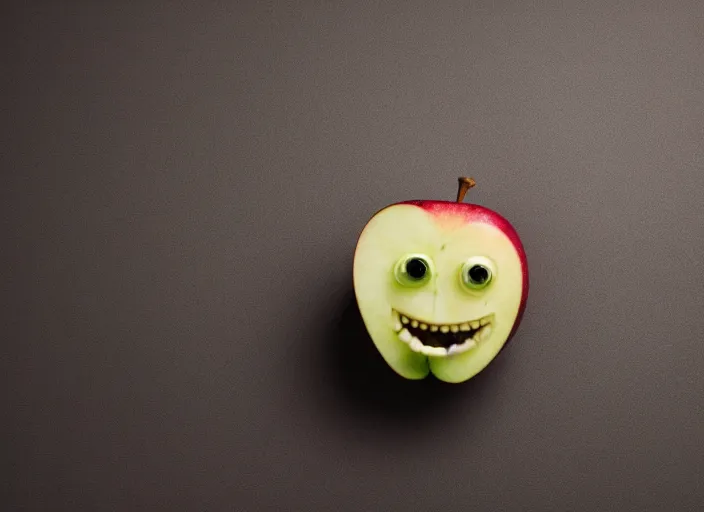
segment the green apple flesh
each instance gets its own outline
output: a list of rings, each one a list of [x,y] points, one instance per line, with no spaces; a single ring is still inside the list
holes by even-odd
[[[431,373],[440,380],[451,383],[466,381],[484,369],[497,355],[512,336],[520,321],[525,306],[528,289],[528,275],[525,253],[516,232],[502,216],[482,206],[446,201],[408,201],[386,207],[373,216],[361,233],[354,256],[353,277],[358,306],[365,325],[381,356],[396,373],[408,379],[423,379]]]

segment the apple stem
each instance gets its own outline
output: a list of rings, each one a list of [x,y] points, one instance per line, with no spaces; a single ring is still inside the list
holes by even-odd
[[[476,185],[475,179],[464,177],[458,178],[459,186],[457,197],[457,202],[459,203],[463,202],[465,196],[468,190]]]

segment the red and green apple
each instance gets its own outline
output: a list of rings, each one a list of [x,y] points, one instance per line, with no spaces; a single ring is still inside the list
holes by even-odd
[[[400,376],[414,380],[423,379],[432,374],[441,381],[459,383],[474,377],[496,357],[518,328],[526,305],[529,283],[526,255],[518,234],[508,220],[486,207],[463,202],[465,194],[476,182],[470,178],[459,178],[459,188],[456,201],[428,200],[403,201],[386,207],[376,213],[363,229],[355,251],[353,269],[354,288],[361,316],[373,342],[387,364]]]

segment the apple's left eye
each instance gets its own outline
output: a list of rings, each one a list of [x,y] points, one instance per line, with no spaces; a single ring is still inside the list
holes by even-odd
[[[395,276],[399,283],[406,286],[416,286],[424,284],[430,278],[432,271],[430,260],[427,256],[416,254],[406,256],[398,261],[395,268]]]
[[[493,265],[488,259],[479,257],[469,259],[462,267],[461,272],[461,279],[463,284],[468,288],[474,290],[479,290],[484,288],[490,284],[494,276]]]

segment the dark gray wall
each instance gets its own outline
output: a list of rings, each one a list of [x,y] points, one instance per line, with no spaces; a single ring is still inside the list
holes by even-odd
[[[704,2],[659,2],[344,2],[36,2],[2,9],[3,88],[1,306],[4,389],[3,437],[7,450],[3,510],[60,511],[265,510],[616,511],[699,511],[704,504],[704,375]],[[457,176],[465,173],[479,182],[467,199],[499,211],[516,225],[529,255],[532,287],[524,322],[510,347],[478,378],[459,386],[401,381],[381,362],[359,320],[350,283],[355,238],[371,215],[386,204],[411,198],[454,199]]]

